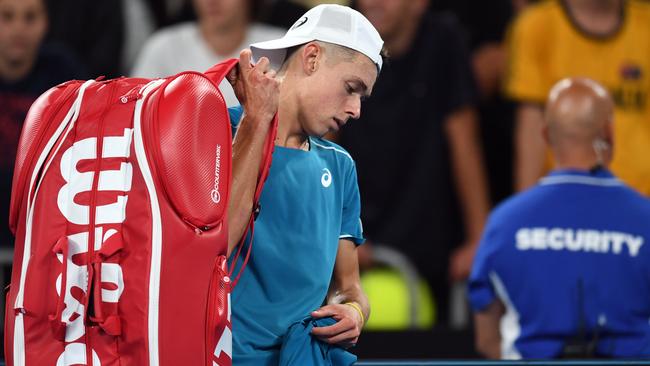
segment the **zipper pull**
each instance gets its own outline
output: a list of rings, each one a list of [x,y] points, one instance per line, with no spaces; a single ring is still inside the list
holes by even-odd
[[[138,95],[139,94],[130,92],[126,94],[121,96],[119,99],[122,104],[125,104],[131,101],[138,99]]]

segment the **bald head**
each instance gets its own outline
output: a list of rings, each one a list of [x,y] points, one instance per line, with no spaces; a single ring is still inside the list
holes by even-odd
[[[550,92],[545,111],[545,127],[549,143],[556,156],[556,160],[573,159],[577,156],[583,159],[588,156],[596,159],[597,163],[603,163],[603,153],[600,149],[605,141],[611,145],[611,122],[613,121],[614,103],[608,92],[603,86],[592,80],[584,78],[567,78],[556,83]]]
[[[604,87],[592,80],[584,78],[568,78],[556,83],[550,92],[546,107],[545,117],[551,145],[561,144],[565,142],[591,145],[594,139],[601,138],[605,135],[606,130],[613,119],[613,102],[608,92]]]

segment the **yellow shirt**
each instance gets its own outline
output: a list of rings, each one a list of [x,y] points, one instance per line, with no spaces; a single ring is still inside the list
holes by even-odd
[[[529,7],[516,19],[508,35],[510,64],[506,84],[506,93],[514,100],[544,103],[551,87],[562,78],[573,76],[587,77],[596,80],[608,88],[616,102],[614,131],[614,155],[611,167],[615,174],[642,193],[650,196],[650,111],[649,107],[650,73],[650,4],[637,0],[625,1],[622,24],[616,32],[606,37],[599,37],[588,34],[578,28],[560,1],[548,0]]]

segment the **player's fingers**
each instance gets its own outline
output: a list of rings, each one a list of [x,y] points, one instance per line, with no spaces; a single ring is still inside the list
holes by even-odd
[[[237,81],[238,77],[238,69],[237,67],[233,67],[228,73],[226,77],[226,78],[231,85],[235,85]]]
[[[343,343],[351,345],[357,342],[358,337],[358,333],[354,330],[351,330],[344,332],[328,338],[320,339],[327,343],[334,344]]]
[[[351,328],[347,321],[343,320],[332,325],[323,327],[314,327],[312,330],[312,334],[316,336],[323,337],[330,337],[347,331]]]
[[[337,315],[339,313],[338,312],[334,306],[330,305],[326,305],[312,312],[311,315],[314,318],[321,318],[329,316]]]
[[[244,71],[248,71],[252,69],[251,61],[252,53],[249,49],[244,49],[240,52],[239,67],[240,69]]]
[[[261,72],[261,73],[265,73],[269,71],[270,69],[270,63],[269,59],[265,57],[261,57],[255,65],[254,68]]]

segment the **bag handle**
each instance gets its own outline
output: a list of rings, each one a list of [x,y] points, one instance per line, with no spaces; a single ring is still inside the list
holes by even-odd
[[[251,233],[247,252],[241,267],[238,273],[232,282],[231,288],[235,287],[241,275],[247,264],[251,254],[254,235],[254,225],[261,209],[259,202],[263,187],[268,177],[271,165],[278,125],[278,117],[276,113],[270,126],[264,144],[258,177],[253,202],[253,207],[248,225],[239,244],[239,248],[232,262],[229,271],[229,276],[232,278],[236,263],[239,258],[249,232]]]
[[[239,248],[233,259],[228,274],[232,279],[235,266],[240,256],[248,235],[251,232],[251,238],[249,241],[248,249],[241,267],[236,277],[232,283],[231,288],[236,285],[240,276],[248,262],[252,248],[252,240],[254,233],[254,222],[259,214],[260,208],[259,201],[264,184],[268,176],[272,159],[272,154],[274,149],[277,132],[278,122],[277,112],[272,121],[264,143],[262,159],[260,165],[253,202],[253,207],[249,223],[245,231],[239,244]],[[225,61],[214,66],[206,71],[205,75],[215,83],[220,84],[225,77],[233,68],[237,66],[239,61],[233,58]]]
[[[238,59],[232,58],[217,64],[213,66],[204,72],[205,75],[218,86],[230,71],[237,66],[239,61]]]
[[[275,147],[275,140],[278,130],[278,114],[276,113],[272,120],[267,133],[262,152],[262,159],[260,163],[260,168],[255,189],[255,194],[253,197],[253,207],[249,221],[245,231],[238,245],[239,247],[231,263],[231,267],[228,272],[228,276],[232,278],[236,263],[240,256],[243,248],[246,243],[246,239],[249,233],[251,234],[247,252],[244,257],[244,261],[235,278],[232,282],[231,288],[235,287],[250,257],[253,243],[253,238],[255,227],[255,220],[259,214],[261,208],[259,203],[263,188],[271,168],[271,162],[273,158],[273,150]],[[235,59],[230,59],[208,69],[205,73],[213,82],[220,83],[223,79],[232,69],[238,65],[239,60]]]

